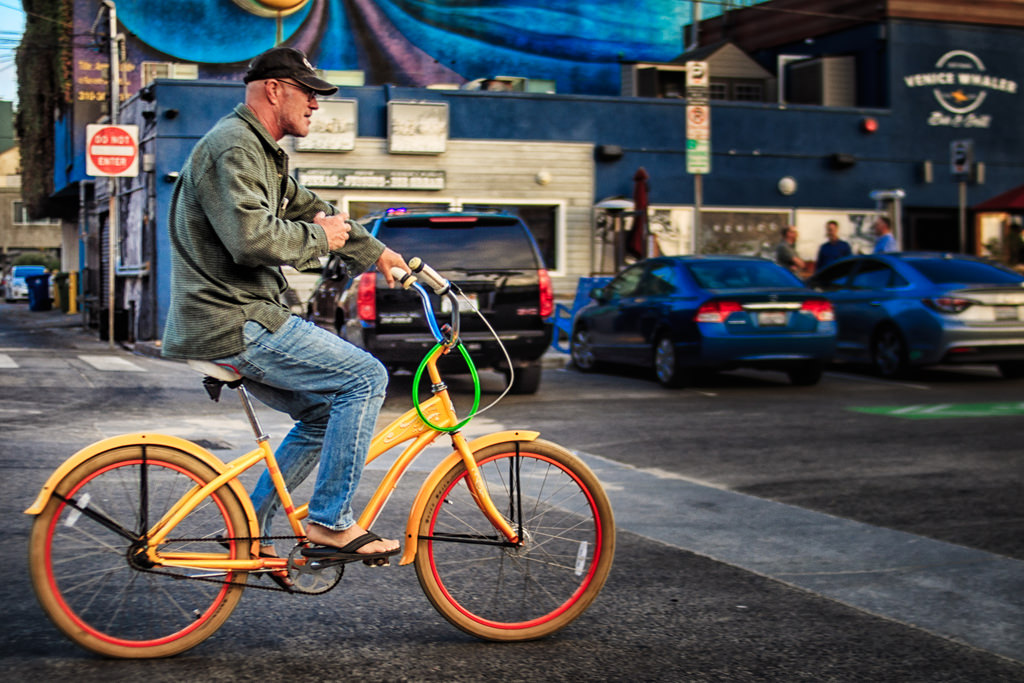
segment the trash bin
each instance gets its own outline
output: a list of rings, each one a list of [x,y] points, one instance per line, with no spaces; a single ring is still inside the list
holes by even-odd
[[[63,313],[68,313],[70,309],[69,284],[69,273],[63,272],[59,272],[54,275],[55,299],[55,304],[59,306]]]
[[[29,307],[30,311],[48,311],[51,307],[51,302],[49,292],[49,274],[45,274],[29,276],[25,278],[28,291]]]

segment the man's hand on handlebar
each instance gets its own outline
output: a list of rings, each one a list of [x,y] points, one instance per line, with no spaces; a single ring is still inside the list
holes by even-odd
[[[392,267],[397,267],[405,272],[410,272],[410,269],[401,255],[389,248],[386,248],[377,261],[376,265],[379,271],[384,274],[389,286],[394,286],[395,278],[392,272]]]

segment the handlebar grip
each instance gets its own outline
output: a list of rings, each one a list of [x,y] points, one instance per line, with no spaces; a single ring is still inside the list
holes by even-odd
[[[421,278],[433,289],[436,294],[443,296],[450,290],[450,283],[442,277],[435,271],[418,257],[414,257],[408,262],[412,272]]]
[[[412,273],[405,271],[399,267],[393,266],[391,269],[391,273],[395,280],[401,284],[403,288],[407,289],[418,280]]]

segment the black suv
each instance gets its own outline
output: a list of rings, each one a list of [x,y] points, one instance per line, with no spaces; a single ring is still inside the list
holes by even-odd
[[[426,212],[393,210],[366,216],[360,221],[372,234],[407,259],[417,256],[462,290],[493,326],[507,350],[515,371],[511,392],[525,394],[538,390],[541,373],[540,359],[551,342],[553,302],[552,284],[534,240],[526,225],[515,215],[487,212]],[[309,304],[309,319],[376,355],[389,369],[415,370],[434,341],[428,329],[418,296],[397,286],[389,289],[383,276],[374,269],[354,279],[349,278],[340,259],[333,255],[325,266],[320,283]],[[476,367],[508,372],[508,363],[491,333],[476,314],[468,310],[463,300],[460,336]],[[450,372],[468,371],[460,354],[452,354],[444,369]],[[431,294],[440,322],[446,318],[441,298]]]

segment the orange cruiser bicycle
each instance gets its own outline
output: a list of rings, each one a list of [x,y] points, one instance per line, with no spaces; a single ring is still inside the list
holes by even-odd
[[[194,647],[213,634],[230,617],[252,575],[273,574],[283,588],[259,587],[299,595],[322,594],[339,584],[347,560],[309,558],[302,524],[308,506],[294,504],[240,377],[214,363],[191,361],[214,395],[223,383],[237,389],[257,441],[257,448],[227,463],[193,442],[157,433],[127,434],[99,441],[74,454],[51,475],[26,513],[35,516],[29,541],[31,581],[41,606],[60,630],[78,645],[106,656],[133,658],[167,657]],[[436,344],[423,360],[413,385],[413,408],[380,431],[372,441],[367,462],[407,442],[373,493],[357,522],[369,530],[411,463],[440,435],[449,435],[453,451],[424,480],[409,511],[400,565],[414,564],[420,584],[430,602],[454,627],[491,641],[519,641],[546,637],[579,617],[601,591],[614,559],[615,529],[611,505],[596,475],[574,454],[528,430],[500,431],[468,441],[459,431],[469,419],[459,419],[437,366],[441,356],[457,348],[474,378],[473,416],[479,404],[479,381],[469,355],[459,341],[459,299],[450,284],[418,259],[409,260],[415,275],[396,272],[403,285],[418,292]],[[262,557],[256,513],[239,475],[261,462],[267,466],[291,528],[293,548],[286,557]],[[416,391],[425,370],[434,394],[420,404]],[[444,300],[451,306],[450,322],[440,328],[434,309]]]

